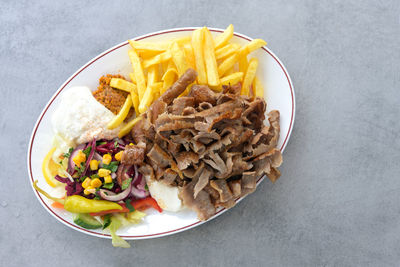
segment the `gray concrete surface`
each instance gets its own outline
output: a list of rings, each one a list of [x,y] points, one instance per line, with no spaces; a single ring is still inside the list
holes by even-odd
[[[400,38],[400,10],[398,0],[380,1],[196,1],[57,1],[2,1],[0,9],[0,91],[0,174],[0,265],[5,266],[282,266],[399,266],[400,262]],[[210,222],[192,230],[164,238],[132,242],[132,249],[114,249],[109,240],[91,237],[72,230],[59,223],[44,210],[36,199],[29,184],[26,168],[26,152],[31,131],[38,116],[51,95],[75,70],[102,51],[130,37],[172,27],[198,26],[224,27],[234,22],[236,31],[267,40],[270,47],[286,65],[296,89],[297,112],[294,130],[284,155],[281,178],[275,185],[265,182],[251,195],[230,211]]]

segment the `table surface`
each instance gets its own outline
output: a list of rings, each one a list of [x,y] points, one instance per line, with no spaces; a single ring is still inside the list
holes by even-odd
[[[1,82],[0,147],[1,184],[0,189],[0,260],[10,266],[57,266],[86,265],[127,266],[144,264],[150,266],[316,266],[396,266],[400,260],[400,20],[399,1],[247,1],[84,1],[5,1],[0,10],[0,78]],[[32,129],[41,110],[55,91],[69,76],[90,59],[112,46],[129,38],[167,28],[204,25],[224,28],[232,22],[237,32],[267,40],[269,48],[277,54],[286,66],[295,85],[297,112],[293,133],[284,154],[281,178],[274,184],[266,181],[252,194],[230,211],[210,222],[189,231],[162,238],[131,242],[132,249],[112,248],[110,240],[88,236],[73,230],[58,222],[43,209],[32,192],[26,166],[27,147]]]

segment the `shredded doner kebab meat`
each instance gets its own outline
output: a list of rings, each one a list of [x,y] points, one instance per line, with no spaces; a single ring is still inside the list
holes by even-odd
[[[278,168],[282,162],[282,158],[280,150],[276,148],[280,130],[279,121],[279,111],[273,110],[268,115],[269,126],[264,124],[266,105],[264,99],[258,98],[252,99],[246,96],[240,95],[240,84],[229,87],[225,87],[223,93],[216,93],[204,85],[193,85],[188,96],[177,97],[185,90],[188,85],[195,81],[197,74],[193,69],[188,69],[177,82],[152,104],[140,122],[134,126],[131,133],[133,140],[140,145],[129,148],[126,154],[128,158],[129,149],[142,149],[146,156],[139,170],[154,179],[179,188],[179,196],[185,205],[196,212],[200,220],[206,220],[215,214],[216,208],[221,207],[229,208],[235,205],[235,199],[255,191],[257,180],[266,174],[274,182],[280,175]]]

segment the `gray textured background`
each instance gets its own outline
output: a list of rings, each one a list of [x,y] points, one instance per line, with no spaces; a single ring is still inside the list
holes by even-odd
[[[11,1],[2,1],[0,8],[0,79],[1,83],[0,114],[0,219],[0,261],[9,266],[100,266],[127,266],[131,265],[166,266],[180,265],[189,266],[395,266],[400,264],[400,52],[400,16],[399,1],[253,1],[88,1],[84,4],[79,1]],[[43,209],[33,194],[26,169],[26,153],[31,131],[40,112],[55,90],[76,70],[90,59],[110,47],[131,37],[171,27],[195,26],[226,27],[232,22],[236,31],[250,36],[263,38],[286,65],[296,89],[297,111],[293,133],[285,152],[281,178],[274,186],[269,182],[262,183],[257,191],[228,212],[207,224],[176,235],[157,239],[132,242],[132,249],[112,249],[110,240],[91,237],[72,230],[58,222]]]

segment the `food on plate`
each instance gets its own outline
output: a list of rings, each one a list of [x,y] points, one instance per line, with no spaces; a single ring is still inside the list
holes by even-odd
[[[163,183],[165,188],[171,188],[171,196],[173,187],[181,202],[178,206],[182,205],[196,211],[200,220],[206,220],[215,214],[217,207],[229,208],[235,205],[235,200],[255,190],[257,180],[266,175],[274,182],[280,175],[278,168],[282,162],[280,150],[276,148],[280,130],[279,123],[279,111],[273,110],[268,115],[269,125],[264,125],[266,105],[265,100],[261,98],[252,98],[239,94],[242,90],[240,85],[225,87],[224,91],[220,93],[215,92],[205,85],[193,85],[188,96],[177,98],[196,77],[196,72],[192,69],[188,69],[173,86],[151,105],[141,120],[133,128],[131,134],[134,141],[146,150],[146,157],[138,171],[144,174],[152,194],[152,184],[159,184]],[[156,188],[153,196],[159,202],[163,203],[157,199]]]
[[[73,147],[79,144],[90,142],[95,137],[99,139],[112,139],[120,132],[118,127],[111,130],[106,128],[108,123],[116,117],[112,112],[100,103],[94,98],[90,89],[84,86],[70,88],[62,94],[60,103],[52,116],[52,123],[55,134],[59,136],[60,142],[63,142],[67,145],[59,145],[59,147],[66,148]]]
[[[129,41],[130,47],[128,55],[133,70],[125,76],[106,74],[100,78],[98,89],[92,92],[88,87],[82,86],[69,88],[64,92],[52,117],[54,135],[52,147],[45,157],[42,166],[45,181],[52,187],[64,186],[65,197],[55,197],[41,189],[35,180],[34,187],[45,196],[55,202],[51,206],[75,213],[74,223],[86,229],[106,229],[110,231],[114,246],[129,247],[128,243],[117,235],[117,230],[123,226],[141,223],[149,207],[158,212],[178,212],[186,208],[195,211],[200,220],[208,220],[220,207],[229,208],[234,206],[237,199],[254,191],[258,180],[266,174],[274,182],[280,175],[278,168],[282,162],[280,150],[276,148],[279,137],[279,111],[273,110],[268,113],[268,124],[264,125],[266,103],[263,97],[264,91],[261,80],[257,76],[258,58],[246,59],[250,53],[266,44],[262,39],[256,39],[243,46],[232,42],[233,26],[229,25],[223,33],[214,38],[206,27],[194,30],[191,35],[162,42]]]

